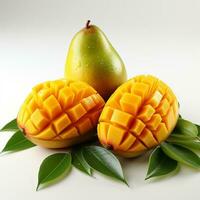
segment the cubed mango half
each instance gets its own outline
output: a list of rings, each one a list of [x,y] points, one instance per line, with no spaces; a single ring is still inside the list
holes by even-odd
[[[59,80],[49,81],[36,85],[26,99],[20,109],[17,119],[18,125],[23,131],[27,138],[31,140],[34,143],[41,146],[49,148],[64,148],[80,142],[88,140],[95,135],[95,129],[97,125],[99,116],[105,103],[102,97],[90,86],[86,83],[79,81],[70,81],[63,79]]]
[[[98,137],[100,141],[104,146],[125,157],[133,157],[142,153],[158,145],[168,137],[176,125],[178,117],[178,102],[176,97],[171,89],[164,82],[153,76],[147,75],[141,75],[131,79],[119,87],[108,100],[103,109],[99,119],[98,128]]]

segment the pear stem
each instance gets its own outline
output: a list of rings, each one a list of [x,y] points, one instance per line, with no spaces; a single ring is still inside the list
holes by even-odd
[[[86,25],[87,30],[90,26],[90,22],[92,21],[88,20],[86,24]]]

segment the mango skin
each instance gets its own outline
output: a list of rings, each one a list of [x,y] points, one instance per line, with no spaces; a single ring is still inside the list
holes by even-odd
[[[125,67],[123,62],[116,50],[113,47],[103,32],[96,26],[91,25],[87,28],[84,28],[77,33],[72,40],[69,48],[65,66],[65,78],[75,80],[85,81],[86,82],[96,89],[101,96],[106,99],[113,93],[115,89],[127,80],[127,76]]]
[[[100,113],[105,103],[102,97],[90,86],[86,83],[79,81],[70,81],[63,79],[59,80],[49,81],[36,85],[23,103],[17,117],[17,122],[20,129],[22,129],[27,138],[34,143],[45,148],[64,148],[92,139],[95,135],[95,131]]]
[[[158,145],[168,137],[173,130],[178,120],[178,102],[176,97],[170,88],[163,82],[154,76],[148,75],[141,75],[133,78],[120,86],[111,96],[106,103],[99,118],[99,122],[97,127],[99,140],[103,146],[113,150],[115,153],[125,157],[134,157],[139,155]]]

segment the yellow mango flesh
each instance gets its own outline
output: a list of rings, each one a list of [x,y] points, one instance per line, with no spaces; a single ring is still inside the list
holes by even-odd
[[[94,136],[94,130],[97,125],[99,116],[105,103],[103,99],[92,87],[85,83],[80,81],[68,81],[64,79],[60,79],[62,80],[50,81],[36,85],[26,99],[20,109],[17,119],[18,125],[24,132],[28,139],[30,139],[33,143],[48,148],[64,148],[89,139]]]
[[[98,137],[103,146],[111,148],[115,152],[126,157],[134,157],[156,146],[168,137],[176,125],[178,117],[178,102],[176,97],[170,88],[163,82],[155,77],[148,75],[142,75],[131,79],[122,85],[114,92],[105,105],[100,116],[98,126]]]

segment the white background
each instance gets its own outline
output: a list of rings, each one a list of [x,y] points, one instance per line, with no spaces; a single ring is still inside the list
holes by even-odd
[[[21,104],[33,85],[39,82],[63,77],[65,59],[69,43],[75,33],[84,26],[85,22],[89,19],[104,31],[125,62],[129,78],[139,74],[147,73],[155,75],[169,84],[177,95],[181,106],[181,114],[186,118],[200,124],[200,82],[199,77],[200,69],[200,1],[196,0],[115,0],[85,1],[51,0],[0,0],[0,127],[15,117]],[[147,157],[144,156],[136,159],[131,159],[123,162],[124,170],[131,188],[95,173],[95,178],[91,178],[74,169],[66,179],[59,183],[35,193],[38,169],[41,162],[51,151],[37,147],[26,151],[0,157],[0,198],[4,200],[18,199],[23,200],[40,199],[44,200],[63,199],[93,199],[97,200],[108,199],[160,199],[165,200],[172,199],[200,199],[200,173],[183,166],[178,175],[164,179],[144,182],[147,167]],[[11,133],[0,133],[0,149],[4,146]]]

